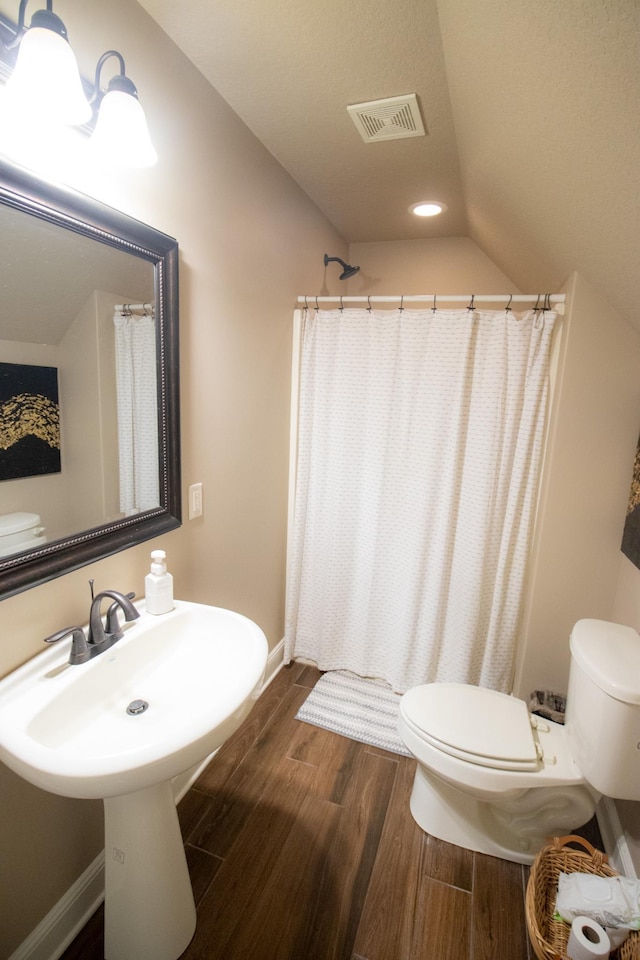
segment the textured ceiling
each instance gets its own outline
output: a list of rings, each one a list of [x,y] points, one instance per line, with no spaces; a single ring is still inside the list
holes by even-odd
[[[142,4],[350,242],[468,235],[522,290],[555,290],[574,269],[591,281],[619,311],[640,329],[640,272],[638,268],[640,209],[638,162],[640,155],[640,2],[634,0],[400,0],[192,0],[186,5],[170,0],[141,0]],[[416,92],[428,132],[427,137],[365,144],[347,114],[347,104]],[[425,222],[407,214],[407,205],[420,199],[441,199],[450,207],[444,215]]]

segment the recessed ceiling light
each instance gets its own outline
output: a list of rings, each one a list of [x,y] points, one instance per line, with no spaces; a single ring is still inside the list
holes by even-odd
[[[410,212],[418,216],[425,217],[435,216],[447,210],[447,205],[438,201],[420,201],[420,202],[413,204],[408,208]]]

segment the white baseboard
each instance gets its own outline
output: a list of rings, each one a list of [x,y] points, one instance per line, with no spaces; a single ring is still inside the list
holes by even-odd
[[[598,804],[596,812],[598,824],[607,856],[612,867],[619,873],[632,879],[638,879],[630,848],[616,808],[615,801],[608,797],[602,797]]]
[[[104,899],[104,851],[102,851],[32,932],[7,960],[57,960],[77,935]],[[173,787],[177,804],[195,781],[217,751],[216,750],[197,766],[173,779]],[[284,640],[283,638],[269,654],[260,696],[284,665]]]
[[[261,693],[264,691],[284,665],[284,637],[279,642],[269,654]]]

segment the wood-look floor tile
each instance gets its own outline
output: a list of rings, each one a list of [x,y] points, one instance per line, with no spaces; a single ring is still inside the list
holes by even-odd
[[[261,896],[269,887],[273,870],[279,853],[296,822],[299,812],[315,776],[315,768],[283,758],[274,764],[269,781],[259,804],[254,805],[249,812],[233,848],[233,854],[223,862],[200,905],[198,912],[198,925],[194,939],[184,955],[184,960],[225,960],[234,936],[252,914]]]
[[[424,834],[410,816],[409,801],[414,775],[414,764],[400,757],[388,809],[367,894],[360,919],[354,947],[357,955],[372,960],[404,960],[410,949],[413,935],[414,907],[417,889],[420,854]]]
[[[349,802],[349,799],[358,788],[359,778],[358,769],[366,763],[365,756],[368,752],[364,745],[301,721],[295,721],[293,735],[286,755],[292,759],[315,766],[318,770],[314,790],[315,796],[326,799],[341,805]],[[387,753],[379,758],[394,764],[393,755]]]
[[[292,759],[317,766],[323,765],[328,763],[335,767],[354,745],[358,746],[356,742],[304,721],[296,720],[292,727],[292,737],[286,754]]]
[[[210,809],[212,804],[212,799],[209,795],[200,791],[193,786],[182,798],[177,807],[178,816],[181,830],[184,839],[187,841],[202,819]]]
[[[295,666],[281,669],[254,705],[248,717],[241,726],[222,746],[197,780],[194,786],[203,792],[215,792],[220,786],[224,785],[259,737],[263,734],[265,728],[291,690],[296,672]],[[304,699],[305,694],[299,694],[300,699]]]
[[[528,938],[526,933],[523,894],[523,869],[522,865],[475,853],[473,892],[473,913],[472,926],[473,960],[501,960],[527,958]]]
[[[423,842],[421,854],[421,871],[425,876],[470,892],[472,890],[474,857],[473,852],[461,847],[451,844],[423,833]]]
[[[360,918],[369,886],[382,834],[397,769],[396,763],[385,758],[377,757],[362,750],[354,771],[353,789],[341,808],[342,812],[328,852],[328,865],[316,892],[315,937],[297,943],[290,957],[303,957],[307,960],[348,960],[353,951]]]
[[[472,908],[472,894],[454,887],[425,877],[419,885],[415,905],[415,915],[411,947],[406,956],[406,960],[425,960],[430,957],[439,960],[471,960],[470,948]],[[522,954],[505,952],[495,955],[503,960],[521,960]],[[474,953],[474,960],[480,960]]]
[[[329,802],[308,795],[302,803],[291,830],[274,858],[268,882],[252,901],[250,909],[232,931],[232,937],[224,942],[218,940],[216,950],[227,960],[285,960],[295,957],[308,959],[313,956],[313,946],[321,935],[317,924],[327,908],[331,917],[337,910],[334,893],[339,879],[332,875],[331,843],[341,817],[345,817],[345,810]],[[331,894],[331,905],[326,902],[327,892]]]
[[[207,814],[188,838],[190,842],[215,855],[225,858],[235,841],[238,833],[243,827],[251,811],[258,801],[273,775],[273,770],[286,754],[292,734],[291,723],[275,724],[275,719],[282,713],[291,721],[307,694],[303,688],[293,686],[289,691],[263,731],[231,775],[221,781],[216,769],[216,757],[212,761],[208,778],[201,777],[198,782],[198,788],[210,794],[214,800]]]
[[[310,689],[313,688],[322,675],[322,672],[315,667],[310,665],[301,665],[303,668],[299,675],[295,678],[295,683],[301,686],[305,686]]]
[[[216,857],[186,843],[185,851],[194,898],[196,906],[200,903],[223,861]]]

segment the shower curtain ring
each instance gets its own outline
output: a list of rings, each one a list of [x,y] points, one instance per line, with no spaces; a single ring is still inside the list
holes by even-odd
[[[469,312],[473,312],[475,308],[474,305],[475,297],[474,293],[473,295],[472,293],[470,302],[467,308]]]
[[[343,305],[343,298],[341,294],[340,299],[340,306],[339,308],[342,313],[344,308]]]
[[[402,294],[401,296],[401,300],[399,310],[401,313],[404,310],[403,303],[404,298]]]
[[[316,312],[319,312],[319,308],[318,297],[316,294],[315,299],[315,308]]]
[[[437,308],[436,303],[436,294],[434,294],[433,299],[433,304],[432,309],[431,307],[433,313],[435,313]]]
[[[305,295],[304,300],[304,307],[305,311],[308,311],[308,308],[307,295]]]
[[[538,294],[537,297],[536,303],[534,307],[534,312],[537,312],[540,308],[539,306],[541,294]]]
[[[372,312],[372,308],[369,294],[367,297],[368,305],[367,309],[370,313]]]
[[[513,294],[510,294],[508,303],[505,309],[506,313],[507,312],[511,311],[511,305],[513,297]]]

